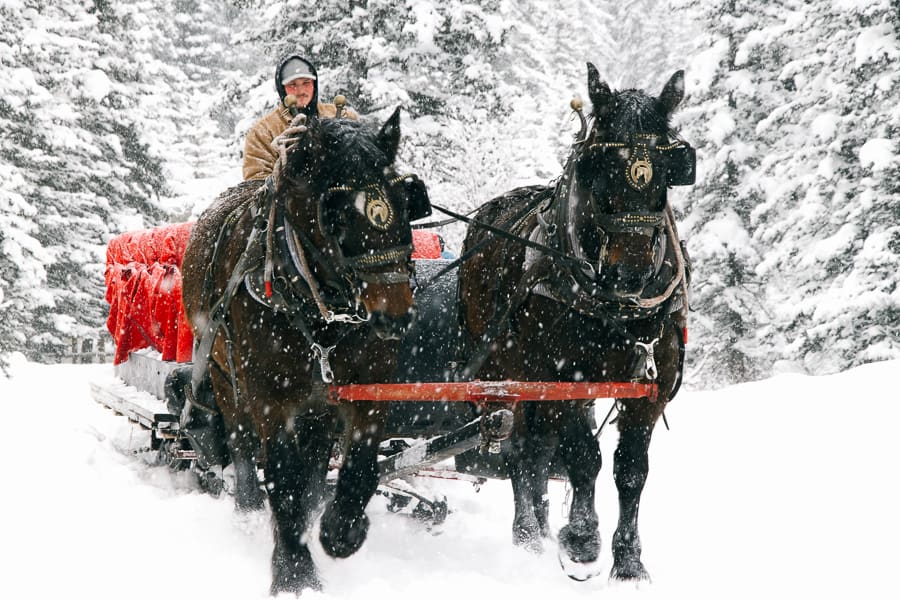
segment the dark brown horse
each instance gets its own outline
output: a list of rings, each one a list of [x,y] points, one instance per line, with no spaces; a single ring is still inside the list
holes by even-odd
[[[398,176],[393,167],[400,136],[399,109],[378,131],[358,122],[339,119],[296,123],[292,135],[276,141],[284,150],[273,175],[263,184],[248,181],[224,193],[194,226],[183,264],[185,311],[195,333],[194,403],[221,412],[228,435],[228,448],[236,473],[236,502],[240,509],[260,508],[264,499],[256,475],[257,460],[262,464],[274,525],[272,594],[321,587],[306,540],[313,516],[325,498],[326,476],[339,424],[347,441],[336,487],[321,519],[319,539],[328,555],[345,558],[361,547],[369,526],[364,510],[377,486],[376,454],[385,416],[384,406],[358,402],[338,409],[329,402],[329,384],[386,382],[394,371],[399,339],[414,318],[410,281],[411,221],[431,212],[424,186],[415,176]],[[210,381],[213,399],[203,398]]]
[[[488,380],[633,381],[658,384],[658,398],[624,399],[617,401],[619,437],[613,468],[620,506],[619,522],[612,541],[614,579],[637,580],[649,578],[642,562],[637,522],[640,497],[648,473],[648,448],[653,428],[680,384],[683,361],[686,306],[686,282],[684,258],[667,201],[667,187],[693,182],[693,150],[683,142],[673,140],[668,120],[683,96],[683,72],[675,73],[657,98],[634,89],[612,92],[589,63],[588,84],[593,110],[591,127],[584,123],[562,176],[555,185],[519,188],[485,204],[474,219],[510,232],[528,241],[511,240],[477,226],[470,226],[463,252],[484,243],[483,249],[460,269],[461,319],[475,347],[468,375]],[[514,542],[538,551],[548,533],[547,481],[552,460],[560,460],[573,489],[568,522],[559,533],[560,558],[572,578],[592,577],[601,548],[594,492],[601,461],[589,399],[562,402],[525,402],[517,405],[511,448],[506,460],[515,498]]]

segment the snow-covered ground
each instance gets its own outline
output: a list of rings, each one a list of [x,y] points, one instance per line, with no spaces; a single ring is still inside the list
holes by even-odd
[[[900,533],[900,396],[895,385],[899,362],[882,362],[827,377],[787,375],[712,392],[683,392],[667,410],[671,431],[659,426],[651,446],[651,471],[640,513],[644,556],[654,583],[637,586],[608,583],[605,576],[580,584],[564,577],[552,548],[536,557],[510,544],[511,494],[508,481],[489,481],[478,493],[469,483],[425,482],[446,495],[453,510],[438,535],[390,512],[377,497],[369,507],[372,529],[363,550],[349,559],[321,564],[327,591],[309,598],[419,598],[431,600],[470,598],[558,599],[569,598],[899,598],[900,578],[896,571]],[[11,599],[90,598],[96,600],[160,598],[266,599],[271,541],[267,514],[249,518],[235,515],[230,498],[215,499],[198,492],[189,477],[151,466],[132,452],[146,442],[138,430],[91,399],[88,382],[111,375],[111,365],[41,365],[18,362],[10,380],[0,379],[4,426],[0,444],[4,473],[0,526],[0,597]],[[617,516],[611,473],[615,428],[607,428],[601,438],[606,461],[598,485],[605,568],[609,572],[609,543]],[[565,486],[556,482],[551,491],[553,527],[561,524]]]

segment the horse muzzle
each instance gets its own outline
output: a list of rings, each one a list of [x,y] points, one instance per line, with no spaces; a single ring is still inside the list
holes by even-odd
[[[643,268],[634,268],[627,265],[617,264],[605,269],[601,278],[604,288],[611,290],[614,296],[623,300],[632,299],[640,297],[644,289],[653,279],[655,273],[653,267]]]
[[[408,331],[414,321],[416,313],[410,282],[409,272],[404,268],[400,270],[375,273],[356,273],[363,284],[358,297],[369,316],[368,323],[380,339],[399,339]]]
[[[375,333],[380,339],[387,340],[398,340],[404,337],[410,329],[416,318],[416,311],[414,306],[411,306],[403,316],[393,316],[385,312],[377,311],[370,313],[369,323]]]

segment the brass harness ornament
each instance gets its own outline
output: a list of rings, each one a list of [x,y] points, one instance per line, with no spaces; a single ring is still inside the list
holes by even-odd
[[[364,213],[369,222],[376,228],[382,231],[389,229],[393,223],[395,214],[393,206],[385,196],[380,186],[376,184],[372,184],[361,188],[356,188],[349,186],[337,186],[328,188],[329,193],[338,192],[361,192],[365,194],[365,198]],[[390,182],[394,183],[395,179]]]
[[[388,229],[392,224],[394,220],[394,210],[390,202],[386,200],[380,188],[370,189],[365,190],[366,199],[365,208],[366,217],[373,226],[383,231]]]
[[[653,177],[653,167],[647,149],[645,145],[636,145],[634,149],[630,154],[628,162],[626,165],[626,178],[629,184],[635,189],[641,191],[648,187]]]

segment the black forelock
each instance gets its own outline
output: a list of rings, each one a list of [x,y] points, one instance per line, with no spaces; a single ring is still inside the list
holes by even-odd
[[[320,122],[321,132],[326,161],[325,168],[329,170],[332,183],[363,183],[380,175],[385,167],[389,166],[390,162],[384,151],[377,143],[377,131],[372,127],[358,121],[343,119],[325,119]]]
[[[614,93],[613,109],[601,119],[605,128],[612,136],[623,141],[629,134],[638,133],[649,133],[664,134],[669,131],[668,117],[660,108],[656,99],[639,90],[629,89]]]

